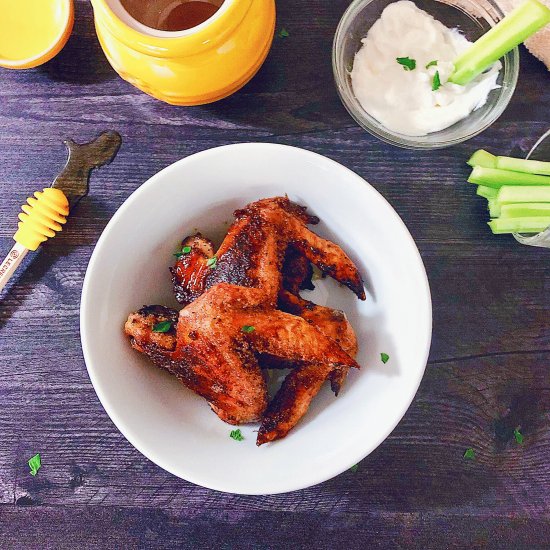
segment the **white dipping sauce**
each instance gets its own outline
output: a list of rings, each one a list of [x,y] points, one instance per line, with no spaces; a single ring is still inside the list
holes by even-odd
[[[390,131],[412,136],[421,136],[444,129],[465,118],[473,111],[484,105],[491,90],[498,87],[496,83],[501,66],[500,61],[464,87],[447,81],[454,69],[453,60],[471,44],[457,29],[449,29],[409,1],[401,0],[387,6],[362,41],[363,45],[355,56],[351,77],[354,94],[364,109]],[[415,60],[416,66],[414,70],[407,70],[395,60],[405,57]],[[441,86],[436,92],[432,90],[434,76],[438,70]],[[437,64],[426,68],[427,64],[436,60]]]

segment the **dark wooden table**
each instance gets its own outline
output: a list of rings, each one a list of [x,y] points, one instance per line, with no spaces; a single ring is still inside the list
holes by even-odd
[[[468,183],[465,159],[479,146],[503,153],[518,149],[525,152],[550,125],[550,79],[544,66],[522,50],[520,83],[508,110],[493,127],[470,142],[447,150],[419,153],[386,146],[357,127],[339,103],[332,80],[330,53],[333,32],[349,0],[279,0],[279,25],[288,29],[290,37],[276,40],[267,62],[253,81],[230,99],[204,107],[174,108],[147,97],[117,77],[106,61],[95,37],[89,2],[78,0],[75,33],[58,58],[36,71],[0,71],[0,251],[9,251],[17,212],[27,195],[50,182],[65,161],[64,137],[87,141],[105,129],[117,129],[125,140],[115,163],[94,175],[90,197],[81,203],[65,231],[33,257],[0,300],[0,547],[5,548],[127,548],[150,547],[218,548],[550,548],[550,251],[517,245],[511,238],[492,236],[485,224],[485,206]],[[112,424],[95,395],[83,361],[79,337],[79,301],[83,277],[92,249],[108,220],[128,195],[154,173],[180,158],[214,146],[243,141],[267,141],[301,146],[333,158],[366,178],[391,202],[413,233],[427,268],[433,296],[434,323],[433,344],[425,377],[413,405],[390,437],[359,465],[359,469],[303,491],[278,496],[248,497],[217,493],[189,484],[161,470],[133,449]],[[37,477],[30,476],[26,461],[36,452],[42,453],[43,466]],[[463,452],[475,448],[475,461],[464,460]],[[525,436],[520,446],[513,436],[517,426]]]

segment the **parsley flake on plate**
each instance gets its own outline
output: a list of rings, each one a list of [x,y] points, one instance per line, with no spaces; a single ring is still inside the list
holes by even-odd
[[[230,432],[230,438],[231,438],[237,441],[242,441],[244,440],[244,436],[242,434],[240,429],[235,429]]]
[[[207,260],[206,265],[211,268],[214,269],[217,267],[217,258],[218,257],[214,256],[213,257]]]
[[[350,471],[354,473],[358,471],[359,465],[360,464],[357,464],[353,465],[350,469]]]
[[[282,39],[286,38],[290,36],[288,31],[283,27],[279,32],[278,35],[278,37]]]
[[[516,441],[518,444],[522,444],[524,439],[524,437],[519,428],[515,428],[513,433]]]
[[[432,83],[432,91],[436,91],[441,87],[441,83],[440,78],[439,71],[436,71],[433,78]]]
[[[152,332],[160,333],[164,333],[168,332],[171,328],[172,326],[172,322],[170,321],[165,320],[155,324],[152,329]]]
[[[467,460],[474,460],[475,458],[475,451],[472,449],[474,448],[468,448],[464,453],[463,458]]]
[[[241,328],[242,332],[246,333],[250,333],[254,331],[255,329],[255,327],[250,325],[246,325]]]
[[[398,63],[403,66],[403,69],[407,71],[411,71],[415,69],[416,67],[416,60],[408,57],[400,57],[396,58],[397,63]]]
[[[39,453],[37,453],[27,461],[30,468],[30,473],[32,476],[36,476],[38,472],[41,467],[41,457]]]
[[[380,353],[381,360],[385,365],[388,362],[390,357],[389,356],[387,353]]]
[[[425,68],[427,69],[431,67],[432,66],[436,66],[438,65],[438,61],[437,60],[433,60],[426,64]]]

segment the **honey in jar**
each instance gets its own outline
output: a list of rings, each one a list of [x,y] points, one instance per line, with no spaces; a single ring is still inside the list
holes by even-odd
[[[121,0],[122,5],[129,15],[141,23],[153,29],[172,32],[186,30],[197,26],[206,21],[216,13],[223,3],[224,0]]]

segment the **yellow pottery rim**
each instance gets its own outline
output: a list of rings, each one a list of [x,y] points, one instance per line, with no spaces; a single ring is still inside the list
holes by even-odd
[[[254,1],[264,1],[262,0],[234,1],[228,0],[229,4],[225,10],[225,17],[219,17],[213,16],[213,21],[208,21],[192,29],[176,36],[158,36],[146,35],[129,26],[116,15],[105,0],[91,0],[94,10],[98,11],[103,25],[115,36],[127,46],[142,53],[156,57],[163,58],[185,57],[191,55],[196,55],[213,48],[218,43],[225,40],[232,34],[242,21]]]
[[[24,69],[36,67],[45,63],[57,55],[65,45],[72,31],[74,23],[74,9],[73,0],[42,0],[30,4],[39,5],[44,15],[41,19],[42,24],[41,28],[47,35],[52,29],[58,31],[53,40],[45,46],[40,47],[33,55],[27,55],[19,59],[8,58],[2,57],[2,53],[0,50],[0,67],[12,69]],[[24,20],[27,15],[29,6],[24,0],[14,0],[10,5],[9,9],[17,10],[16,15],[18,19]],[[52,16],[52,12],[56,5],[61,6],[62,21],[56,20],[55,15]],[[0,17],[0,34],[5,32],[2,27],[3,23],[9,24],[9,20],[4,17]],[[25,39],[24,34],[21,39]],[[26,44],[28,49],[28,40]]]

